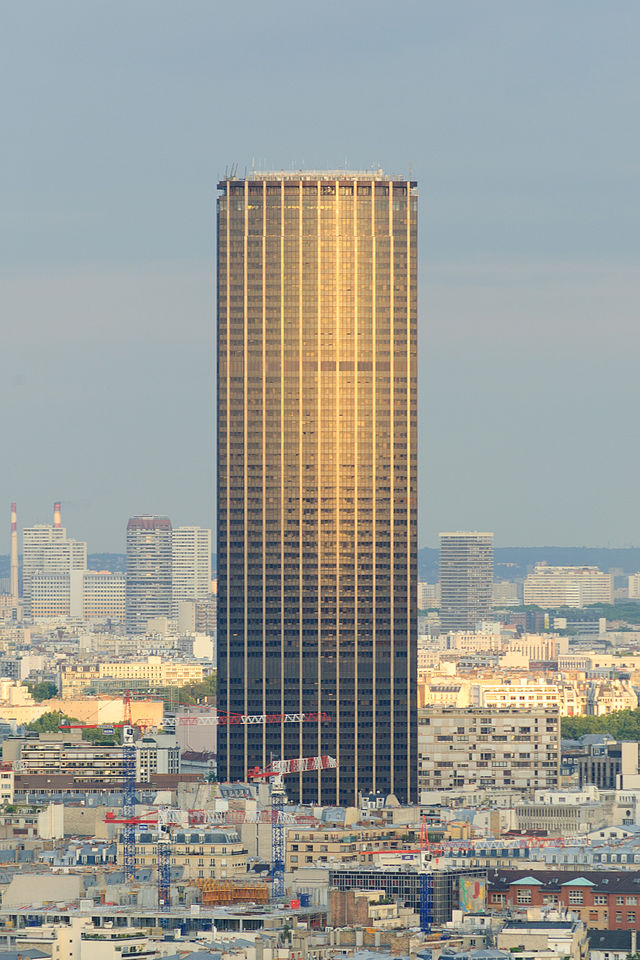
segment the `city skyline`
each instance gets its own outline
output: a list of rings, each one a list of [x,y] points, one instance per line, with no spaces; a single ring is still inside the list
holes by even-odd
[[[400,2],[390,20],[378,5],[335,7],[342,29],[289,3],[246,6],[247,32],[230,9],[216,10],[196,0],[186,18],[174,4],[141,2],[128,9],[125,31],[116,4],[98,11],[72,1],[59,10],[14,4],[7,12],[4,88],[15,90],[7,105],[0,244],[4,329],[1,400],[22,448],[0,477],[0,503],[19,500],[22,518],[36,522],[53,496],[63,496],[66,519],[97,550],[120,550],[122,518],[142,512],[170,515],[175,523],[212,527],[215,507],[209,479],[213,462],[214,187],[227,166],[298,166],[383,168],[418,178],[429,213],[420,226],[420,410],[431,412],[431,429],[420,438],[419,543],[435,544],[439,529],[493,529],[498,543],[639,544],[640,530],[633,520],[639,455],[633,446],[638,330],[635,316],[638,215],[633,203],[639,133],[632,122],[638,62],[632,40],[640,25],[638,4],[619,2],[609,17],[593,2],[473,5]],[[218,95],[233,74],[234,103]],[[515,484],[506,463],[527,464]],[[290,87],[293,66],[305,78],[299,89]],[[247,67],[236,77],[236,56],[241,46]],[[612,470],[623,449],[627,467]],[[211,56],[211,38],[226,37]]]

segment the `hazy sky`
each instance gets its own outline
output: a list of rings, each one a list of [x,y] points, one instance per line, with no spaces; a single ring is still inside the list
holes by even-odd
[[[167,513],[175,524],[214,525],[214,220],[216,183],[228,167],[376,167],[417,178],[420,186],[420,522],[422,545],[433,545],[440,529],[495,530],[497,544],[640,545],[638,412],[639,292],[640,3],[632,0],[429,0],[219,3],[214,0],[3,0],[0,37],[0,262],[2,449],[0,512],[18,499],[21,524],[50,519],[52,500],[61,498],[67,529],[94,550],[123,550],[126,519],[135,512]]]

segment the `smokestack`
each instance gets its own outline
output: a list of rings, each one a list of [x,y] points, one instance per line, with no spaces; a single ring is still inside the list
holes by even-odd
[[[61,505],[59,501],[54,504],[54,513],[53,524],[54,528],[58,529],[62,527],[61,520]]]
[[[17,606],[18,600],[18,549],[17,526],[17,507],[15,501],[11,505],[11,529],[10,552],[10,592],[14,605]]]

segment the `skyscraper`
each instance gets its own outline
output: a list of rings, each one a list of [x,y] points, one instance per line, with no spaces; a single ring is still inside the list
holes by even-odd
[[[220,710],[241,713],[327,712],[328,722],[219,726],[218,767],[221,779],[245,779],[249,767],[277,758],[330,754],[338,758],[339,769],[286,778],[290,798],[325,803],[354,803],[359,790],[393,792],[404,802],[416,797],[416,474],[417,190],[414,182],[371,173],[278,173],[227,178],[219,184],[218,217],[218,703]]]
[[[127,549],[125,592],[125,620],[127,633],[145,633],[148,619],[159,616],[171,617],[172,589],[172,530],[170,521],[167,517],[149,516],[138,516],[128,520],[126,545]]]
[[[489,619],[491,614],[493,579],[493,534],[474,532],[440,533],[440,621],[443,630],[474,630],[479,622]]]
[[[180,602],[202,600],[211,598],[211,530],[195,526],[173,527],[172,536],[172,616],[177,617]]]

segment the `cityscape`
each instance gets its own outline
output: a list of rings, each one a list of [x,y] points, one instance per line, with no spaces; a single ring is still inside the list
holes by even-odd
[[[0,960],[638,960],[640,956],[640,575],[633,440],[637,406],[637,277],[627,273],[636,169],[620,168],[605,131],[626,132],[636,68],[637,7],[614,0],[609,17],[592,8],[460,3],[294,7],[285,0],[238,9],[117,3],[8,11],[11,80],[24,61],[33,72],[9,110],[6,277],[5,439],[0,531]],[[55,126],[45,119],[50,97],[64,91]],[[281,165],[293,148],[308,157]],[[273,151],[275,164],[250,154]]]

